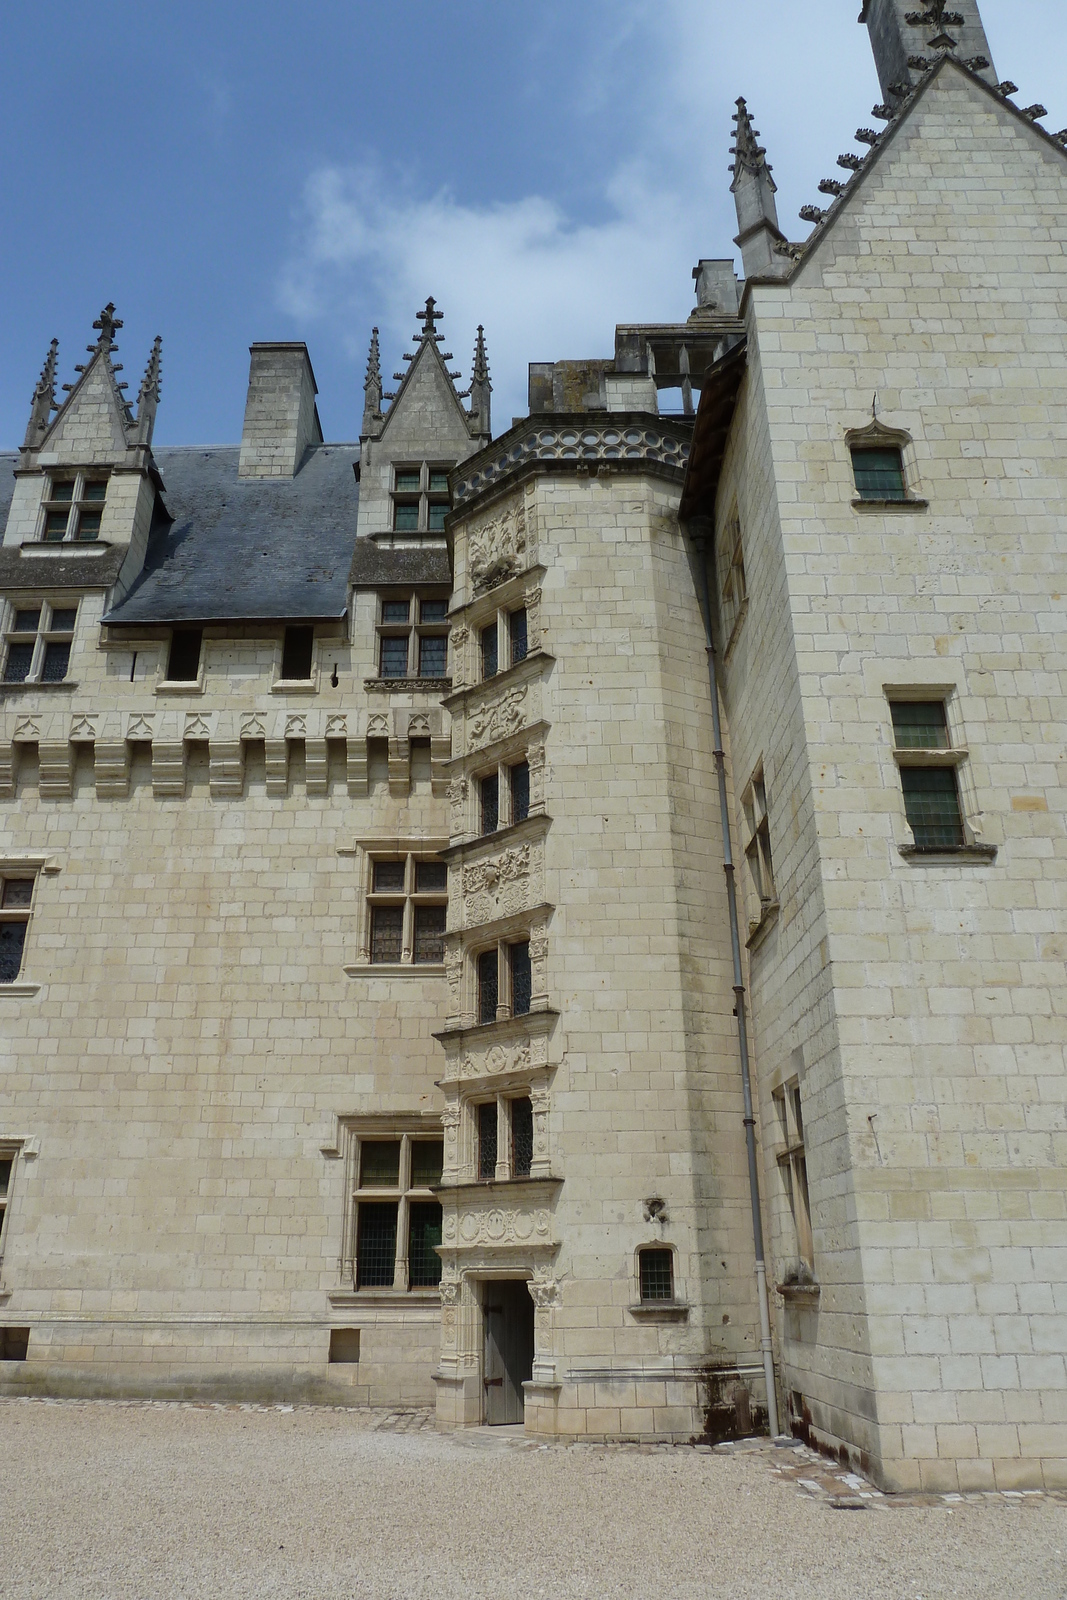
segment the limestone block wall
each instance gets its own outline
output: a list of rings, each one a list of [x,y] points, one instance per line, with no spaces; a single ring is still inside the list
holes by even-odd
[[[439,1336],[436,1298],[358,1300],[342,1255],[348,1179],[338,1143],[339,1119],[404,1117],[440,1127],[439,1049],[432,1037],[445,1009],[441,968],[384,976],[358,964],[364,919],[357,840],[441,838],[446,807],[432,774],[448,724],[441,707],[403,695],[370,703],[360,676],[373,656],[373,639],[323,639],[314,687],[302,694],[275,690],[281,630],[208,629],[202,681],[192,696],[157,692],[167,643],[163,638],[100,642],[101,596],[82,604],[67,684],[8,693],[0,704],[0,749],[8,753],[0,811],[0,866],[37,876],[20,982],[0,991],[0,1147],[18,1152],[4,1236],[0,1324],[31,1330],[27,1361],[3,1363],[0,1385],[54,1393],[203,1393],[427,1403]],[[360,1329],[359,1363],[328,1363],[330,1329]],[[385,738],[369,737],[374,716],[385,717]]]
[[[806,740],[825,919],[822,965],[830,968],[840,1067],[804,1060],[816,1095],[839,1097],[834,1130],[854,1175],[836,1194],[816,1126],[810,1167],[819,1277],[863,1283],[875,1405],[874,1429],[843,1435],[854,1444],[871,1437],[884,1481],[900,1487],[970,1488],[1061,1483],[1065,1450],[1064,1051],[1063,609],[1064,254],[1048,219],[1063,214],[1064,154],[950,66],[928,87],[790,287],[754,289],[750,304],[800,690],[796,734]],[[889,697],[893,689],[947,699],[953,743],[969,751],[960,772],[964,811],[974,842],[996,847],[996,860],[915,861],[899,851],[910,842],[892,744]],[[912,493],[929,503],[894,513],[856,508],[845,431],[868,421],[874,392],[882,419],[912,435],[904,457]],[[848,1399],[825,1386],[811,1410],[816,1431],[840,1437]],[[829,1294],[800,1334],[818,1368]],[[801,1005],[814,1016],[827,1010],[814,972]],[[867,1360],[858,1323],[852,1349]],[[804,1045],[796,1027],[781,1042]],[[778,838],[793,825],[779,814]]]

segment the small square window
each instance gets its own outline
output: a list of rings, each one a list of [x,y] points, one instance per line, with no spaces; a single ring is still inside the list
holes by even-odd
[[[401,1144],[399,1140],[384,1141],[362,1141],[360,1148],[360,1187],[367,1188],[395,1187],[399,1183]]]
[[[73,632],[76,618],[76,608],[53,608],[51,616],[50,633]]]
[[[12,631],[19,634],[28,633],[36,634],[40,625],[41,615],[41,608],[34,609],[21,609],[16,611]]]
[[[69,504],[74,499],[75,479],[63,479],[52,482],[48,497],[50,501]]]
[[[394,525],[395,531],[403,531],[410,532],[419,530],[419,508],[417,504],[409,504],[399,503],[395,505]]]
[[[405,886],[405,862],[400,859],[374,862],[373,885],[375,893],[403,893]]]
[[[416,866],[416,893],[443,893],[447,891],[447,864],[439,861],[417,861]]]
[[[382,601],[382,623],[387,624],[408,623],[410,618],[410,602],[407,598],[402,600],[388,599]]]
[[[938,701],[894,701],[891,706],[895,742],[897,749],[946,749],[950,747],[945,702]]]
[[[639,1264],[640,1298],[642,1303],[671,1302],[674,1298],[673,1271],[673,1253],[670,1249],[649,1248],[638,1251]]]
[[[107,485],[106,480],[91,480],[86,482],[84,492],[84,500],[89,503],[102,503],[106,500]]]
[[[423,624],[444,623],[447,619],[448,601],[444,599],[422,599],[420,607],[420,617]]]
[[[419,469],[396,469],[395,488],[397,493],[418,493],[421,485],[421,475]]]
[[[431,494],[447,494],[449,489],[448,471],[431,470],[429,476],[429,489]]]
[[[862,500],[899,501],[907,499],[907,493],[901,452],[899,448],[856,448],[851,451],[857,496]]]
[[[443,1170],[443,1140],[414,1139],[411,1144],[411,1187],[431,1187],[440,1183]]]

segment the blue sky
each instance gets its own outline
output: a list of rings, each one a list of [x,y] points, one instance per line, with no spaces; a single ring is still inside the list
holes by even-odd
[[[699,256],[733,253],[728,167],[733,99],[746,94],[775,169],[782,226],[794,238],[808,231],[796,218],[880,96],[856,0],[537,0],[313,0],[182,0],[182,4],[65,0],[61,8],[21,7],[6,16],[0,64],[0,126],[7,158],[0,170],[0,280],[7,312],[0,322],[0,449],[21,443],[30,395],[50,337],[59,336],[63,379],[68,382],[102,304],[112,298],[125,321],[120,358],[134,394],[153,335],[164,336],[164,384],[157,443],[232,443],[240,434],[250,341],[305,338],[311,351],[327,438],[358,436],[369,327],[381,325],[385,374],[398,367],[419,306],[431,292],[443,305],[448,346],[468,374],[476,324],[484,321],[493,369],[496,430],[524,410],[527,361],[611,353],[616,321],[684,318],[692,304],[691,268]],[[1067,20],[1061,0],[982,0],[997,69],[1020,84],[1019,103],[1044,102],[1050,130],[1067,125]]]

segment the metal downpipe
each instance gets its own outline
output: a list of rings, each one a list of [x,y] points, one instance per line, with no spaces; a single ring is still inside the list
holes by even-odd
[[[733,966],[733,987],[742,1083],[752,1225],[761,1334],[761,1349],[767,1394],[769,1431],[773,1438],[779,1435],[779,1424],[761,1206],[745,1002],[745,993],[738,920],[735,865],[733,858],[728,797],[707,564],[708,542],[706,533],[691,538],[700,561],[702,618],[704,626],[713,722],[714,757],[718,783]]]

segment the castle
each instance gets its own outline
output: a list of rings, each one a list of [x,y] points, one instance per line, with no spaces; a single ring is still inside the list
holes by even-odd
[[[153,449],[162,355],[155,342],[134,407],[116,378],[114,306],[60,403],[54,343],[34,393],[25,443],[0,472],[0,1393],[286,1399],[435,1408],[442,1428],[520,1421],[543,1437],[677,1440],[792,1429],[900,1489],[1056,1487],[1067,1483],[1067,842],[1064,837],[1067,356],[1067,146],[994,70],[975,0],[864,0],[884,98],[797,244],[780,231],[772,172],[742,100],[732,156],[743,281],[730,258],[699,263],[694,311],[675,325],[620,326],[611,358],[531,365],[529,415],[494,438],[486,338],[478,331],[470,389],[460,394],[432,299],[391,394],[372,338],[359,443],[324,442],[304,345],[254,344],[240,447]]]

